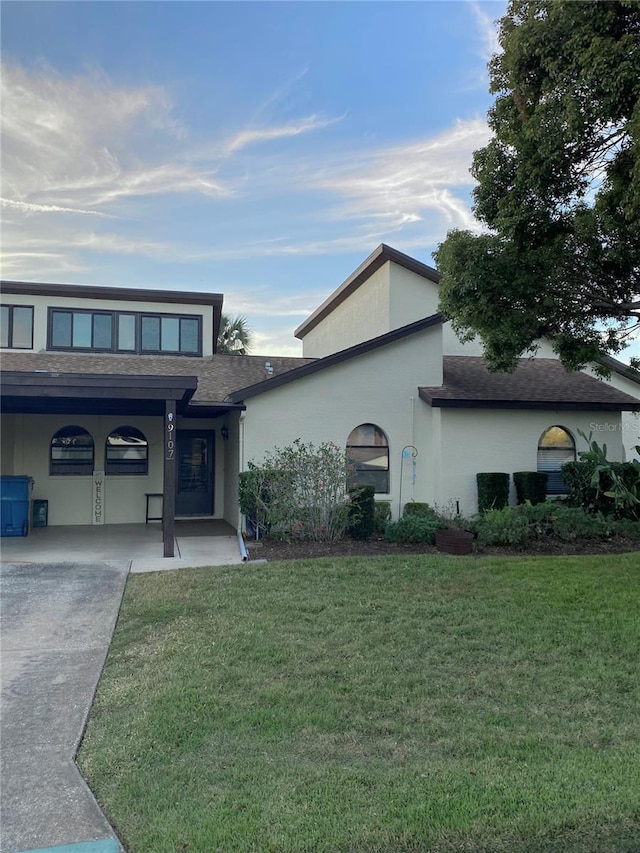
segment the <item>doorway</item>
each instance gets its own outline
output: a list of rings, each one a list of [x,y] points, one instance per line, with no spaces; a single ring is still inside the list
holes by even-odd
[[[214,435],[213,431],[178,430],[176,439],[177,451],[176,492],[176,503],[175,510],[176,516],[212,516],[214,511]]]

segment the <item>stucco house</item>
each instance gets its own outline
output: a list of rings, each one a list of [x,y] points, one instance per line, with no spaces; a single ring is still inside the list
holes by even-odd
[[[295,330],[303,345],[303,358],[228,355],[215,352],[223,300],[222,294],[16,282],[2,282],[2,474],[33,476],[33,497],[49,501],[49,524],[116,524],[163,518],[164,556],[172,556],[175,517],[221,518],[238,527],[238,473],[273,449],[299,438],[316,443],[330,441],[348,448],[360,481],[374,484],[378,498],[390,501],[395,516],[409,500],[427,501],[471,516],[477,509],[476,472],[548,469],[551,494],[563,492],[558,468],[580,448],[579,431],[606,438],[610,458],[625,459],[640,440],[640,377],[624,365],[610,359],[611,380],[599,380],[590,371],[568,374],[544,341],[535,359],[522,359],[513,375],[488,373],[479,343],[461,343],[438,313],[438,273],[432,268],[383,244]]]

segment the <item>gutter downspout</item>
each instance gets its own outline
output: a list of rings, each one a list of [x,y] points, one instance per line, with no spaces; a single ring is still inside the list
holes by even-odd
[[[243,563],[248,561],[249,559],[248,553],[245,544],[241,529],[239,530],[237,532],[238,543],[241,557]]]

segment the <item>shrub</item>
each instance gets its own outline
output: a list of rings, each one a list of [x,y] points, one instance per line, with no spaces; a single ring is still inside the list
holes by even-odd
[[[403,512],[403,517],[407,517],[411,516],[423,518],[431,520],[440,518],[440,517],[436,510],[427,503],[419,502],[411,502],[404,505]]]
[[[510,545],[516,547],[523,547],[527,545],[532,537],[531,526],[527,517],[516,508],[508,507],[503,507],[499,509],[488,510],[477,519],[476,528],[478,543],[482,545]]]
[[[245,515],[255,512],[258,522],[274,536],[320,541],[331,541],[344,536],[348,521],[348,508],[346,486],[349,469],[346,453],[333,444],[323,443],[316,448],[312,443],[305,444],[298,439],[284,449],[277,448],[267,456],[262,468],[250,463],[249,471],[241,475],[240,488],[242,493],[240,503]]]
[[[640,539],[640,523],[622,522],[606,517],[599,513],[588,514],[578,507],[571,507],[555,501],[548,501],[535,505],[528,503],[514,508],[506,507],[500,510],[493,510],[477,517],[475,521],[478,541],[482,545],[509,545],[516,548],[523,547],[535,540],[547,540],[551,538],[563,542],[574,542],[581,539],[600,539],[607,538],[617,533],[631,537],[635,535]],[[628,525],[628,527],[618,527],[618,525]]]
[[[390,501],[374,501],[374,533],[380,534],[384,534],[387,525],[391,520],[391,505]]]
[[[423,542],[431,544],[435,544],[435,536],[436,530],[446,528],[447,524],[443,520],[436,518],[430,519],[416,515],[409,514],[397,521],[387,525],[385,537],[389,541],[402,543]]]
[[[513,473],[513,479],[516,491],[517,501],[518,504],[524,504],[528,501],[533,505],[541,503],[546,500],[548,476],[547,472],[529,471],[521,471]]]
[[[247,531],[250,536],[257,538],[261,537],[268,531],[267,512],[270,499],[270,490],[268,484],[273,478],[273,472],[265,468],[261,468],[250,462],[247,471],[239,473],[239,500],[240,510],[246,516]]]
[[[621,519],[613,521],[613,532],[618,535],[635,540],[640,540],[640,521],[633,521],[629,519]]]
[[[481,513],[502,508],[507,506],[509,497],[509,474],[505,473],[479,473],[476,475],[478,492],[478,511]]]
[[[357,486],[349,489],[349,496],[350,500],[348,518],[348,532],[353,539],[360,540],[367,540],[374,531],[374,508],[375,502],[374,498],[375,490],[373,486]]]

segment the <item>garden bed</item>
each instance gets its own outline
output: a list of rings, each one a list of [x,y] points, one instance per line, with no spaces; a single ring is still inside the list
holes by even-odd
[[[266,539],[256,544],[252,541],[247,542],[250,560],[267,559],[268,561],[343,556],[375,556],[413,554],[438,554],[435,546],[425,543],[396,543],[374,536],[367,540],[361,541],[346,538],[333,542],[312,542],[295,540],[291,542],[273,539]],[[531,543],[525,550],[506,546],[476,546],[474,552],[477,556],[488,555],[557,555],[604,554],[640,552],[640,541],[620,536],[602,540],[582,540],[570,543],[549,538]]]

